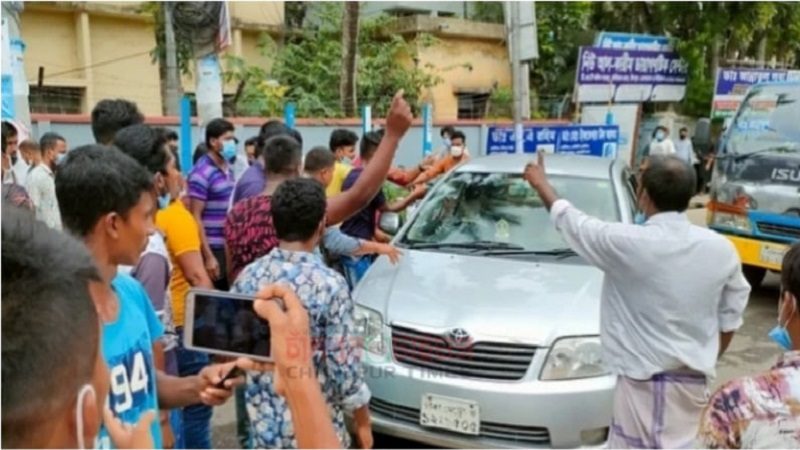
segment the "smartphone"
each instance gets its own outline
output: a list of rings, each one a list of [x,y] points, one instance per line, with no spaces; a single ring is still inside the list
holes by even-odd
[[[268,323],[256,315],[253,309],[254,297],[218,291],[192,289],[187,296],[185,308],[184,343],[186,348],[206,353],[237,357],[246,357],[260,361],[272,361],[270,350],[270,331]]]

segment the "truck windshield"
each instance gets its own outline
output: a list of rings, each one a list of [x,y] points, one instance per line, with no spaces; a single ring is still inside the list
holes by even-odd
[[[757,86],[752,88],[743,102],[733,124],[729,134],[727,151],[736,154],[745,154],[776,147],[800,147],[800,143],[777,128],[775,124],[785,118],[795,113],[800,96],[800,84],[792,84],[780,85],[771,85]]]

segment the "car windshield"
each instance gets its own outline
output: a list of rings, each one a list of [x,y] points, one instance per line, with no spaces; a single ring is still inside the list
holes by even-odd
[[[406,245],[425,249],[442,243],[442,248],[478,244],[497,250],[504,248],[515,251],[551,252],[568,248],[566,243],[552,225],[546,208],[538,195],[519,174],[459,172],[452,175],[432,192],[422,206],[401,242]],[[609,221],[619,221],[619,214],[610,180],[560,176],[551,176],[550,182],[560,195],[588,214]]]
[[[777,84],[754,87],[743,102],[730,131],[729,142],[729,151],[738,154],[750,153],[767,149],[785,147],[792,148],[800,146],[797,142],[784,131],[780,125],[784,118],[793,117],[800,100],[800,85],[783,85]]]

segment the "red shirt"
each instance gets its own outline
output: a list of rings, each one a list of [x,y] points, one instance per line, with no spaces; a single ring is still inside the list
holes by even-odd
[[[270,253],[279,243],[274,227],[271,212],[271,197],[261,195],[242,200],[235,204],[227,216],[224,227],[224,238],[231,257],[231,266],[230,270],[232,277],[231,283],[235,280],[241,270],[257,259]]]

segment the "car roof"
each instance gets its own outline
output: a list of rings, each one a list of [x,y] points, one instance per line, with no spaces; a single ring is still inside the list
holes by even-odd
[[[611,158],[563,154],[546,154],[545,159],[545,170],[550,175],[567,175],[585,178],[608,179],[610,174],[610,169],[615,160]],[[522,173],[527,164],[536,160],[536,156],[531,154],[506,154],[502,155],[492,155],[475,158],[457,168],[457,172],[488,172],[511,173]]]

